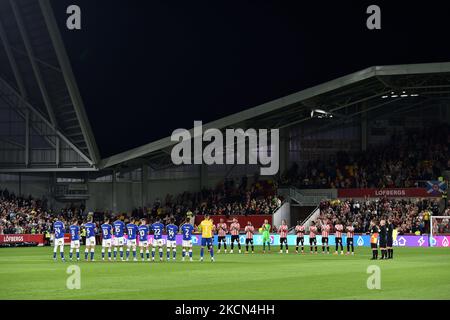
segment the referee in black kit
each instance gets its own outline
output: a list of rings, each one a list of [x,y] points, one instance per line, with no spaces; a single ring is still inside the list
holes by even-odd
[[[387,223],[387,239],[386,243],[387,247],[387,259],[393,259],[393,235],[394,225],[391,218],[388,218]]]
[[[381,220],[380,223],[379,245],[380,246],[381,254],[381,258],[379,259],[387,259],[386,249],[387,245],[387,231],[386,224],[385,220]]]

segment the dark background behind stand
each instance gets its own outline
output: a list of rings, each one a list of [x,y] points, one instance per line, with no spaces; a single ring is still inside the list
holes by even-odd
[[[382,30],[368,30],[366,9],[374,1],[205,1],[77,0],[60,0],[52,2],[96,139],[103,157],[127,150],[170,135],[175,128],[192,128],[194,120],[212,121],[222,117],[373,65],[399,64],[450,61],[450,35],[449,11],[445,1],[412,2],[408,1],[376,1],[381,8]],[[67,16],[66,9],[69,4],[78,4],[82,11],[82,31],[69,31],[65,26]]]

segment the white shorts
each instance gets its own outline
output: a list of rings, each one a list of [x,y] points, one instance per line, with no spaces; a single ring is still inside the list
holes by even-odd
[[[148,241],[140,241],[139,243],[139,247],[148,247]]]
[[[86,238],[86,246],[94,246],[96,245],[96,241],[95,236],[93,237]]]
[[[190,247],[188,248],[192,247],[192,240],[182,240],[182,247]]]
[[[102,247],[106,247],[110,248],[112,245],[112,239],[102,239]]]
[[[167,248],[176,248],[176,241],[174,240],[167,240],[166,243]]]
[[[124,244],[124,238],[122,237],[115,237],[114,240],[114,246],[123,246]]]
[[[153,247],[161,247],[165,244],[164,243],[163,239],[153,239],[152,244]]]
[[[71,240],[70,247],[72,249],[79,249],[80,247],[80,240],[73,240],[72,242]]]
[[[135,240],[137,239],[132,239],[130,240],[131,239],[127,240],[127,246],[129,247],[136,246],[137,241]]]
[[[64,245],[64,238],[55,238],[54,241],[54,245],[57,246]]]

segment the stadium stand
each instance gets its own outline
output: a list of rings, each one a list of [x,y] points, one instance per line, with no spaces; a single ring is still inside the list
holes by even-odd
[[[426,128],[421,131],[407,131],[394,134],[388,144],[370,147],[367,151],[350,154],[344,151],[339,152],[332,158],[309,162],[305,167],[299,167],[296,163],[284,174],[281,183],[285,185],[294,185],[300,189],[312,188],[352,188],[417,187],[420,181],[435,180],[441,175],[442,171],[450,169],[450,153],[449,149],[450,135],[450,127],[446,125],[438,125]]]
[[[5,189],[6,190],[0,190],[0,234],[34,234],[43,233],[46,231],[51,229],[53,218],[50,212],[46,208],[46,200],[33,199],[30,195],[28,198],[17,196]]]
[[[162,219],[164,223],[168,223],[171,219],[175,219],[176,223],[180,223],[188,216],[202,215],[207,213],[213,215],[245,215],[272,214],[281,204],[281,199],[276,196],[276,185],[271,181],[257,181],[247,186],[247,178],[242,178],[239,185],[234,184],[234,180],[228,180],[213,189],[205,189],[197,193],[185,192],[176,196],[167,195],[164,204],[159,200],[155,201],[152,208],[138,208],[129,213],[121,213],[117,216],[127,223],[131,217],[153,220],[158,217]],[[57,216],[61,216],[64,222],[69,223],[74,218],[84,221],[88,213],[84,207],[77,207],[69,206],[56,212],[47,208],[46,200],[34,199],[30,196],[26,198],[10,194],[6,189],[0,192],[0,234],[17,234],[28,233],[32,234],[43,233],[51,229],[52,222]],[[105,216],[110,214],[103,212],[93,212],[94,220],[99,226],[103,223]]]
[[[374,200],[365,199],[364,201],[352,200],[341,200],[337,199],[329,201],[325,200],[321,202],[320,206],[319,225],[329,220],[334,226],[338,220],[345,225],[350,223],[354,225],[356,233],[365,233],[369,231],[369,225],[371,220],[378,220],[390,217],[397,228],[399,234],[429,233],[430,223],[430,216],[439,214],[439,208],[437,200],[429,200],[425,199],[419,200],[399,200],[393,199],[381,198]],[[445,215],[450,212],[447,208]]]
[[[174,219],[177,223],[181,222],[186,216],[192,216],[208,214],[213,215],[254,215],[263,214],[270,215],[282,204],[282,198],[277,196],[277,190],[276,185],[270,180],[257,181],[248,186],[247,177],[243,177],[238,185],[233,179],[228,179],[221,183],[216,188],[204,189],[199,192],[184,192],[176,196],[167,194],[164,202],[159,199],[156,200],[151,208],[137,208],[132,211],[131,216],[137,218],[146,218],[152,220],[159,216],[166,224],[170,219]]]
[[[167,195],[164,204],[159,200],[155,201],[152,208],[135,209],[131,214],[121,213],[117,216],[128,223],[130,217],[153,219],[159,217],[166,223],[172,218],[179,222],[187,216],[201,215],[207,213],[214,215],[236,215],[271,214],[281,205],[282,200],[276,196],[276,185],[269,181],[254,182],[249,188],[245,188],[245,178],[240,185],[235,185],[230,181],[226,181],[215,189],[206,189],[198,193],[185,192],[176,196]],[[323,200],[320,204],[320,214],[318,218],[319,225],[327,221],[333,225],[338,221],[344,224],[354,224],[356,233],[366,233],[369,229],[370,220],[391,217],[400,234],[420,233],[419,234],[429,233],[429,216],[441,214],[450,216],[450,209],[446,209],[443,213],[439,213],[438,199],[415,199],[401,200],[382,198],[358,200],[351,199],[343,200]],[[57,212],[47,209],[46,200],[34,199],[30,196],[24,197],[11,194],[6,190],[0,190],[0,234],[40,234],[50,231],[52,223],[58,214],[67,224],[74,218],[84,221],[88,213],[83,207],[68,207]],[[103,223],[106,213],[100,212],[94,212],[94,219],[98,226]]]

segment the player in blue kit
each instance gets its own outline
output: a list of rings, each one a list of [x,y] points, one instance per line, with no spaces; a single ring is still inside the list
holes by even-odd
[[[113,224],[114,230],[114,260],[116,260],[117,254],[117,248],[120,248],[120,257],[122,261],[124,261],[123,254],[124,236],[125,226],[124,222],[120,220],[116,220]]]
[[[105,260],[105,251],[107,248],[108,252],[108,260],[112,261],[111,260],[111,256],[112,238],[112,233],[113,229],[111,225],[110,226],[110,222],[109,218],[106,218],[105,222],[101,225],[102,235],[102,260]]]
[[[144,250],[145,248],[146,258],[147,256],[147,261],[150,261],[150,256],[148,242],[149,228],[146,224],[146,219],[141,219],[141,223],[139,227],[138,228],[138,238],[139,242],[140,254],[142,261],[144,261]]]
[[[182,261],[186,260],[185,259],[186,253],[188,250],[189,254],[189,258],[191,262],[192,260],[192,234],[194,230],[194,228],[192,224],[190,224],[190,220],[188,217],[185,222],[181,227],[182,239]]]
[[[141,224],[138,229],[138,233],[139,245],[140,252],[142,261],[144,261],[144,248],[145,250],[145,254],[147,257],[147,261],[150,261],[150,252],[148,249],[148,237],[149,229],[147,225],[147,221],[145,219],[141,219]]]
[[[89,215],[88,220],[88,222],[84,224],[84,227],[86,231],[86,242],[85,255],[85,259],[87,262],[89,252],[90,250],[90,260],[95,262],[94,257],[96,241],[95,234],[96,236],[96,225],[93,221],[93,217]]]
[[[173,257],[173,260],[176,260],[176,236],[178,232],[178,228],[179,227],[174,224],[174,219],[171,219],[169,224],[166,226],[167,240],[166,244],[167,254],[167,261],[170,261],[170,252],[172,248]]]
[[[126,259],[128,262],[130,253],[130,248],[132,248],[133,252],[133,261],[137,261],[136,254],[137,236],[138,232],[138,228],[136,224],[135,223],[135,219],[133,218],[129,224],[127,226],[127,236],[128,234],[127,243]]]
[[[80,259],[80,251],[79,253],[80,247],[80,229],[78,225],[78,221],[74,220],[72,225],[69,228],[71,239],[69,256],[71,261],[72,261],[73,253],[74,248],[76,250],[76,254],[77,260],[78,262]]]
[[[59,220],[58,220],[54,222],[53,227],[53,233],[54,245],[53,258],[56,262],[56,256],[58,247],[59,245],[61,260],[65,262],[64,253],[64,237],[65,231],[63,222]]]
[[[152,261],[154,261],[155,257],[156,246],[158,248],[160,260],[161,262],[163,259],[163,240],[162,236],[164,228],[164,224],[161,223],[159,219],[157,219],[157,221],[151,225],[151,230],[153,231],[154,239],[153,237],[152,248]]]

